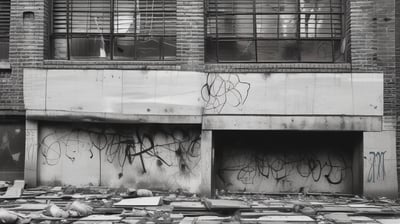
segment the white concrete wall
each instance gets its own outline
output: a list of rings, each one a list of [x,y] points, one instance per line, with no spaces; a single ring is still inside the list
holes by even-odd
[[[384,196],[393,198],[397,198],[398,192],[397,170],[396,147],[396,131],[383,131],[381,132],[364,132],[363,149],[363,154],[364,164],[363,168],[364,172],[364,194],[372,197],[377,196],[381,197]]]
[[[58,123],[58,124],[42,124],[39,131],[40,147],[38,157],[38,170],[39,184],[68,184],[82,186],[90,184],[117,187],[122,186],[129,187],[173,190],[179,188],[187,189],[193,192],[198,192],[201,184],[200,163],[200,129],[193,126],[171,126],[167,127],[142,125],[138,126],[115,126],[93,125],[89,126],[84,124],[75,125]]]
[[[274,73],[262,74],[258,73],[244,74],[213,73],[207,74],[196,72],[172,71],[135,71],[113,70],[52,70],[24,69],[24,81],[25,105],[27,110],[60,111],[126,114],[149,115],[200,115],[229,114],[252,115],[317,115],[382,116],[383,108],[383,75],[379,73]]]
[[[382,115],[383,107],[383,75],[378,73],[288,73],[252,74],[208,74],[206,82],[202,89],[202,95],[205,100],[205,114],[265,114],[292,115],[296,114],[311,115],[315,114],[324,115],[332,115],[336,114],[349,115],[372,115],[370,116]]]

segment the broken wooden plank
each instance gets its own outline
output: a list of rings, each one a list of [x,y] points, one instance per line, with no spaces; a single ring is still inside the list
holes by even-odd
[[[22,204],[17,207],[13,208],[8,209],[10,210],[21,211],[38,211],[43,210],[50,205],[46,204],[39,204],[25,203],[27,204]]]
[[[287,222],[303,223],[305,224],[312,223],[316,223],[315,220],[308,216],[299,215],[297,216],[264,216],[257,219],[261,222],[282,222],[280,223]]]
[[[397,219],[379,219],[375,220],[382,224],[399,224],[400,222],[400,218],[395,218]]]
[[[205,199],[204,202],[207,208],[211,210],[216,209],[246,209],[250,208],[250,205],[247,203],[243,201],[235,200],[217,199]]]
[[[173,208],[174,211],[205,211],[206,209],[206,208],[202,202],[190,202],[184,201],[186,202],[173,202],[170,204]]]
[[[115,222],[123,220],[122,219],[122,217],[115,215],[89,215],[91,216],[84,217],[78,220],[79,221],[111,221]]]
[[[356,209],[348,207],[349,206],[323,206],[323,208],[316,209],[317,213],[320,212],[324,212],[328,213],[333,212],[345,212],[352,213],[356,212]]]
[[[162,201],[161,197],[159,196],[155,197],[144,197],[136,198],[124,199],[114,204],[114,207],[126,207],[145,206],[156,206],[161,205]]]
[[[16,199],[21,197],[25,185],[25,181],[23,180],[15,180],[13,186],[8,188],[6,192],[3,196],[0,196],[0,199]]]

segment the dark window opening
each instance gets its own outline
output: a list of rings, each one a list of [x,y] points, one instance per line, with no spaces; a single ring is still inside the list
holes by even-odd
[[[214,174],[213,178],[215,189],[233,192],[287,193],[322,192],[332,192],[356,194],[362,190],[362,140],[362,132],[308,131],[215,131],[213,135],[215,155],[214,164]]]
[[[10,21],[10,0],[4,0],[0,1],[0,60],[4,60],[9,58],[9,41]]]
[[[0,179],[8,181],[18,179],[23,179],[24,175],[25,151],[25,120],[16,119],[15,121],[8,118],[7,120],[0,118]]]
[[[344,8],[341,0],[208,0],[206,6],[206,62],[331,62],[345,62],[345,42],[343,27]]]
[[[79,59],[116,60],[175,60],[176,52],[176,0],[83,0],[53,0],[52,59]]]

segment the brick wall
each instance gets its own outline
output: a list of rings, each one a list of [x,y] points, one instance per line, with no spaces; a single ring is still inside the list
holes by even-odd
[[[14,110],[16,111],[24,109],[23,98],[23,67],[35,67],[41,65],[44,55],[44,11],[46,5],[44,0],[11,0],[10,36],[9,60],[11,67],[10,73],[8,79],[0,84],[0,110]]]
[[[396,133],[397,139],[396,143],[397,147],[397,158],[400,158],[400,98],[400,47],[400,1],[396,1],[395,12],[396,16],[395,23],[395,41],[396,39],[395,43],[396,63],[396,76],[397,96],[397,126]],[[400,174],[400,162],[398,162],[397,165],[398,174]]]
[[[398,101],[399,91],[396,87],[400,86],[396,77],[396,51],[394,47],[396,43],[395,22],[395,0],[377,0],[373,1],[367,0],[355,0],[350,2],[351,18],[351,46],[352,70],[364,72],[375,71],[375,70],[384,72],[384,109],[383,130],[395,130],[398,122],[396,116],[399,110]],[[398,174],[400,174],[400,145],[399,136],[397,136],[397,149],[398,167],[397,165]],[[398,126],[397,133],[399,133]]]
[[[182,64],[182,70],[202,70],[204,63],[204,1],[200,0],[177,0],[177,60]]]

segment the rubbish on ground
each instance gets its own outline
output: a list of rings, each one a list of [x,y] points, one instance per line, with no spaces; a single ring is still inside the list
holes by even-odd
[[[92,187],[80,188],[69,186],[41,187],[22,190],[19,198],[0,198],[0,223],[15,223],[19,224],[30,223],[53,224],[68,223],[80,224],[99,223],[126,223],[189,224],[222,224],[233,223],[238,224],[273,223],[292,224],[296,223],[301,224],[315,223],[322,224],[354,223],[359,224],[387,224],[400,223],[400,202],[384,198],[374,199],[368,199],[363,197],[340,194],[307,193],[299,194],[277,194],[235,193],[220,191],[216,199],[201,198],[182,189],[173,192],[151,191],[146,189],[142,191],[134,189],[114,189],[102,187]],[[16,182],[15,187],[23,188],[24,182]],[[149,191],[156,196],[148,197],[137,197],[141,195],[148,195]]]

